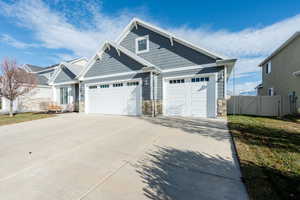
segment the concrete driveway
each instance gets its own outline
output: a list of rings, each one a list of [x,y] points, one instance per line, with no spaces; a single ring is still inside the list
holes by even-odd
[[[230,137],[223,120],[216,120],[172,118],[142,118],[76,114],[65,114],[57,117],[0,127],[0,199],[7,200],[82,200],[117,199],[140,200],[145,199],[166,200],[225,199],[248,199],[245,188],[240,179],[240,174]]]

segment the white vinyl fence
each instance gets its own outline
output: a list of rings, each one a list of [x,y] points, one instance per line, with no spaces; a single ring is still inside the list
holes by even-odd
[[[245,115],[268,116],[283,116],[289,114],[291,114],[295,112],[295,102],[294,104],[290,97],[278,96],[231,96],[227,101],[227,110],[228,114],[241,114]]]

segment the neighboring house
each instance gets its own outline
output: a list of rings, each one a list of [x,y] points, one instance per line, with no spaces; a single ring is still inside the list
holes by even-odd
[[[57,103],[56,104],[61,106],[64,110],[71,111],[79,111],[79,82],[78,78],[82,70],[83,70],[87,63],[87,59],[83,58],[82,58],[67,62],[62,62],[57,68],[57,69],[52,77],[50,79],[48,84],[52,86],[53,94],[53,101]]]
[[[257,88],[257,93],[262,96],[266,95],[270,96],[277,95],[285,96],[289,96],[291,101],[295,101],[297,108],[300,109],[300,104],[298,99],[300,95],[300,36],[300,32],[296,32],[285,42],[263,61],[259,65],[262,69],[262,83]]]
[[[61,106],[64,110],[76,111],[75,98],[76,98],[75,93],[76,77],[83,68],[88,61],[84,58],[80,58],[69,61],[64,62],[47,67],[41,67],[33,65],[26,64],[22,67],[28,72],[36,74],[37,86],[33,90],[28,93],[17,98],[14,102],[13,110],[17,112],[42,111],[47,110],[48,103],[54,103]],[[72,83],[68,82],[66,86],[63,82],[57,85],[56,81],[63,81],[63,76],[61,71],[70,71],[67,75],[74,79]],[[9,101],[3,97],[1,100],[2,104],[1,109],[0,107],[1,112],[8,112],[9,108]],[[64,92],[60,93],[58,90],[63,86],[66,88],[71,88],[69,89],[64,89]],[[69,93],[65,95],[65,91]],[[62,97],[64,94],[64,98]]]
[[[157,114],[172,116],[214,117],[226,114],[226,91],[228,78],[235,64],[236,59],[229,59],[211,52],[179,38],[168,32],[150,24],[138,19],[133,19],[127,26],[118,39],[114,42],[105,42],[102,46],[89,61],[85,69],[80,75],[80,110],[89,113],[96,113],[126,115]],[[68,80],[63,80],[73,83],[71,78]]]

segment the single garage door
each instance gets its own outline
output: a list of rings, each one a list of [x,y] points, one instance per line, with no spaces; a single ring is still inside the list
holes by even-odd
[[[115,114],[118,115],[141,115],[141,85],[139,81],[128,81],[126,82],[118,82],[90,85],[87,87],[86,100],[87,109],[86,112],[89,113]]]
[[[216,82],[214,74],[213,76],[194,77],[184,78],[165,79],[165,85],[166,83],[165,92],[165,107],[164,114],[168,116],[174,116],[207,117],[216,117]]]

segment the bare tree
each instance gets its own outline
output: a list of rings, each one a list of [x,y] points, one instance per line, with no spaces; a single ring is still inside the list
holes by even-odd
[[[16,61],[6,58],[2,61],[0,71],[0,97],[3,97],[9,100],[10,104],[9,110],[9,114],[12,118],[13,114],[13,103],[17,98],[18,97],[25,94],[29,92],[34,88],[36,87],[36,76],[32,73],[30,73],[26,71],[22,68],[18,66]]]

